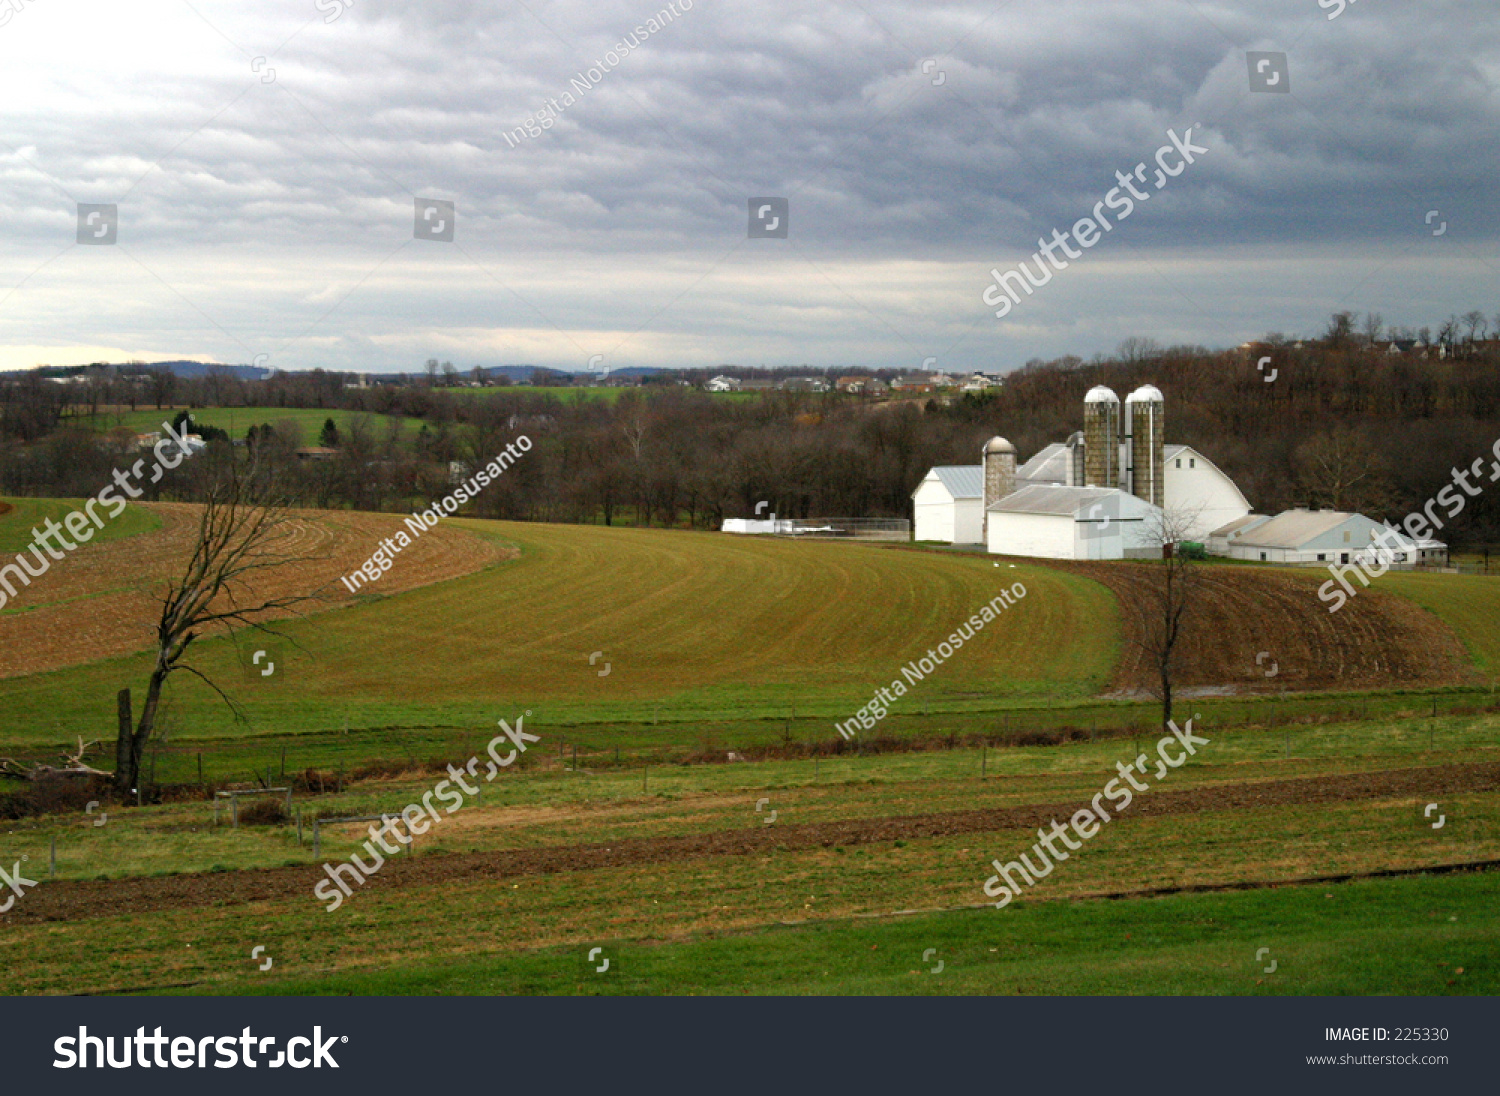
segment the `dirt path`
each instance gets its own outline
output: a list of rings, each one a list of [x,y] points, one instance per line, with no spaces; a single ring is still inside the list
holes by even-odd
[[[680,862],[712,857],[763,855],[774,852],[930,838],[1022,827],[1035,828],[1072,814],[1082,803],[1063,803],[800,825],[761,826],[678,837],[624,839],[610,844],[589,844],[391,860],[364,888],[381,891],[549,873]],[[98,881],[66,881],[41,884],[0,919],[0,924],[82,919],[157,910],[190,909],[299,898],[315,903],[311,888],[325,876],[316,866]],[[1500,763],[1450,765],[1145,793],[1122,818],[1395,798],[1434,799],[1475,792],[1500,791]]]

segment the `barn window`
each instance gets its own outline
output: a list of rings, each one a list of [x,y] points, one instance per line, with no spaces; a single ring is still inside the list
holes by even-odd
[[[1318,553],[1317,558],[1317,562],[1324,562],[1326,559],[1326,553]]]
[[[1189,468],[1195,468],[1195,458],[1189,458]]]
[[[1264,552],[1260,552],[1260,561],[1267,561],[1267,554]]]

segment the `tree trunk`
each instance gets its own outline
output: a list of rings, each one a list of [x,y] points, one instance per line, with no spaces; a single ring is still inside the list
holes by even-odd
[[[1164,670],[1161,675],[1162,711],[1162,729],[1166,731],[1172,718],[1172,710],[1173,706],[1171,677],[1170,672]]]
[[[117,698],[117,721],[116,764],[114,783],[115,791],[123,796],[134,786],[135,768],[132,758],[132,733],[131,692],[128,687],[119,691]]]

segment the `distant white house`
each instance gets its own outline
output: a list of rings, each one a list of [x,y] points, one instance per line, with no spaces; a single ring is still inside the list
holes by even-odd
[[[914,512],[914,539],[920,541],[936,541],[953,544],[979,544],[983,542],[983,480],[981,466],[941,466],[931,469],[912,495]]]
[[[1210,540],[1210,551],[1226,541],[1222,553],[1234,559],[1295,565],[1346,564],[1356,563],[1381,565],[1395,569],[1410,569],[1421,563],[1435,564],[1446,561],[1446,545],[1436,541],[1417,541],[1362,514],[1338,511],[1295,509],[1244,526],[1242,530],[1215,530]]]
[[[740,390],[741,383],[738,378],[725,375],[717,375],[705,383],[705,390],[712,392],[728,392]]]
[[[990,553],[1057,559],[1089,560],[1094,559],[1160,558],[1161,546],[1155,534],[1161,514],[1151,503],[1117,489],[1033,484],[1022,487],[989,506],[986,546]]]

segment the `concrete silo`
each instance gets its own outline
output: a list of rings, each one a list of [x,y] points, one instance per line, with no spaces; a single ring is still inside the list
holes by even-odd
[[[1066,443],[1068,457],[1066,482],[1068,486],[1080,487],[1085,485],[1085,458],[1086,448],[1083,431],[1072,433]]]
[[[1015,447],[1006,439],[996,435],[985,446],[982,453],[983,481],[983,529],[985,542],[988,543],[987,527],[989,518],[989,505],[1013,493],[1015,489],[1017,454]]]
[[[1125,402],[1125,425],[1129,457],[1127,461],[1128,478],[1127,489],[1136,496],[1160,508],[1164,506],[1164,398],[1160,390],[1151,385],[1143,385],[1128,396]]]
[[[1112,390],[1104,386],[1097,386],[1087,393],[1084,403],[1085,486],[1115,488],[1120,486],[1120,446],[1121,440],[1120,401]]]

